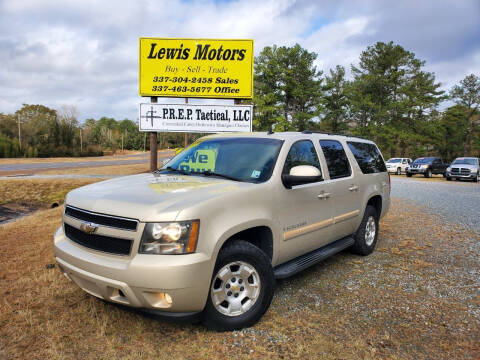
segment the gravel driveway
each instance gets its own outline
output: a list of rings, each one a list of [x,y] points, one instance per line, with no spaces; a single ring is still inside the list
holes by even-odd
[[[431,214],[438,215],[442,217],[446,220],[466,227],[475,231],[480,232],[480,183],[464,182],[438,182],[417,180],[402,178],[392,177],[392,187],[391,196],[401,198],[412,201],[418,205],[425,206]]]

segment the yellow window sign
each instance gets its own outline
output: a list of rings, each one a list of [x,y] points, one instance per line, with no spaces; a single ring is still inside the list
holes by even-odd
[[[253,95],[253,40],[184,39],[156,38],[140,38],[139,81],[139,96],[191,97],[214,98],[244,98],[251,99]]]
[[[195,151],[187,160],[179,164],[179,169],[183,171],[190,172],[199,172],[208,171],[215,172],[216,156],[216,149],[204,149]]]

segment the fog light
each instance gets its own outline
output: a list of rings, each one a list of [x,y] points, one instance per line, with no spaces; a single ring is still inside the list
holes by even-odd
[[[171,307],[173,302],[172,298],[168,293],[158,292],[143,292],[144,297],[150,305],[151,306],[155,308],[167,308]]]

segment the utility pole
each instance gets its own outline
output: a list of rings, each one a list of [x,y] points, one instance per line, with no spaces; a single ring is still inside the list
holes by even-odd
[[[80,126],[79,130],[80,134],[80,142],[81,152],[83,151],[83,147],[82,136],[82,129]]]
[[[21,149],[21,133],[20,118],[20,114],[17,115],[18,125],[18,130],[19,146],[20,151]]]
[[[157,170],[158,162],[157,158],[158,154],[157,145],[157,132],[150,132],[150,171],[153,172]],[[158,97],[154,96],[150,98],[152,103],[157,103],[158,101]]]

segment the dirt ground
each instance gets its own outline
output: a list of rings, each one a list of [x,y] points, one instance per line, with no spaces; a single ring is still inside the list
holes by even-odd
[[[42,210],[32,215],[0,227],[0,359],[238,359],[291,358],[314,359],[480,359],[480,341],[480,235],[448,223],[398,199],[394,199],[390,212],[382,221],[377,251],[365,258],[344,252],[291,278],[278,282],[272,306],[258,324],[242,331],[219,333],[207,330],[203,326],[167,323],[111,305],[86,294],[49,265],[55,263],[52,248],[52,235],[60,223],[62,208]]]

